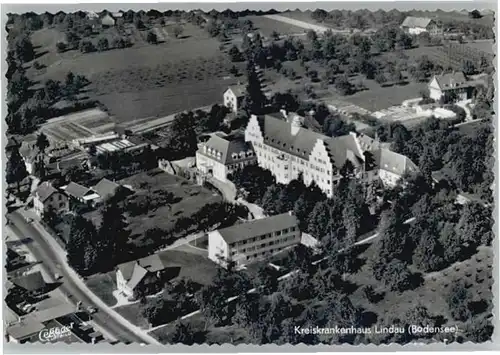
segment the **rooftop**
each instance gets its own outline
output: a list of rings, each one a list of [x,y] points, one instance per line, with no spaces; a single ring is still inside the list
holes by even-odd
[[[380,149],[373,152],[375,164],[378,168],[388,171],[401,176],[406,173],[410,173],[418,171],[417,167],[408,157],[386,149]]]
[[[243,137],[229,136],[225,136],[217,134],[213,134],[207,142],[202,145],[198,152],[213,159],[215,159],[225,164],[230,164],[253,155],[253,150],[250,144],[244,141]],[[248,152],[252,152],[252,154],[248,156]]]
[[[46,284],[44,279],[40,271],[35,272],[31,273],[12,279],[12,283],[17,286],[29,291],[34,291],[45,288]]]
[[[426,28],[433,20],[429,18],[417,17],[409,16],[407,17],[406,17],[401,26],[415,28],[415,27]]]
[[[102,198],[112,195],[116,192],[116,190],[120,185],[116,183],[105,178],[103,178],[91,189],[96,192]]]
[[[43,202],[53,194],[58,192],[58,190],[54,188],[51,184],[47,182],[44,182],[38,186],[34,193],[37,198],[42,202]]]
[[[442,90],[447,90],[459,88],[463,88],[470,87],[474,85],[473,83],[468,81],[463,72],[455,72],[439,75],[435,75],[434,77],[437,83]]]
[[[228,90],[231,90],[237,98],[238,97],[242,97],[245,95],[246,91],[246,86],[242,84],[238,84],[236,85],[232,85],[228,87]]]
[[[298,227],[298,221],[295,215],[290,212],[268,217],[254,220],[218,230],[223,239],[229,244],[273,232],[292,227]]]

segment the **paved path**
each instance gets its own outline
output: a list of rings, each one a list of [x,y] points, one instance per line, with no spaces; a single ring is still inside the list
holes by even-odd
[[[11,225],[13,231],[24,237],[31,237],[34,242],[29,245],[30,250],[36,258],[44,263],[52,275],[58,274],[63,277],[63,282],[59,289],[72,300],[81,301],[86,306],[90,305],[95,307],[98,311],[93,317],[96,324],[105,329],[117,339],[123,342],[130,342],[160,345],[161,343],[139,328],[133,325],[115,311],[108,306],[92,292],[88,288],[83,281],[74,270],[70,268],[66,261],[66,253],[51,235],[36,221],[29,223],[25,221],[25,216],[29,216],[29,213],[21,209],[14,212],[8,215],[13,225]]]

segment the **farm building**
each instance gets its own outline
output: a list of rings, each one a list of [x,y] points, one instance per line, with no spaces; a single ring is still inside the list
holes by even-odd
[[[401,27],[406,33],[418,35],[418,34],[426,32],[433,36],[443,35],[443,29],[433,20],[429,18],[407,16],[401,25]]]
[[[110,14],[105,14],[105,15],[101,17],[101,22],[102,26],[111,27],[115,25],[116,21]]]
[[[473,89],[475,88],[476,82],[472,81],[468,81],[464,74],[461,72],[456,72],[452,73],[440,75],[435,75],[429,83],[430,98],[431,98],[437,101],[452,97],[454,94],[458,100],[464,100],[469,99],[472,95]]]
[[[57,213],[65,212],[69,211],[69,200],[66,195],[55,188],[48,182],[42,182],[34,192],[34,209],[36,214],[41,218],[45,212],[52,210]]]
[[[228,87],[228,89],[224,93],[223,98],[224,106],[230,108],[232,112],[237,112],[245,95],[246,89],[244,85],[239,84],[237,85],[233,85]]]
[[[181,267],[171,264],[166,253],[157,253],[138,260],[132,261],[118,265],[116,275],[117,290],[122,294],[132,300],[135,296],[136,292],[140,289],[146,293],[154,293],[155,289],[163,287],[165,282],[177,276]]]

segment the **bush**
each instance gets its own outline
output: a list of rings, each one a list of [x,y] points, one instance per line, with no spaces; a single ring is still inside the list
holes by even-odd
[[[57,50],[59,53],[63,52],[67,50],[67,44],[64,42],[57,42],[56,45]]]

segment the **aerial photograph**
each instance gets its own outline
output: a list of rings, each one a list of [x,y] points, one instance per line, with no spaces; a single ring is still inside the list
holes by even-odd
[[[484,343],[491,341],[494,330],[495,255],[495,136],[495,12],[487,9],[354,9],[267,10],[230,8],[223,10],[128,9],[126,3],[107,10],[5,12],[3,77],[5,106],[2,141],[4,151],[3,304],[4,343],[14,344],[135,344],[161,346],[180,344],[284,345],[445,344]]]

